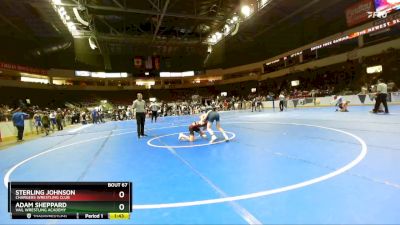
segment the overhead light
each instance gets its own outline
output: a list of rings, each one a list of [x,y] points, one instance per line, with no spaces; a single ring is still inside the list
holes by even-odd
[[[260,8],[266,7],[265,6],[269,3],[270,3],[271,0],[261,0],[260,4]]]
[[[72,18],[68,14],[65,8],[65,7],[59,5],[62,4],[61,0],[52,0],[54,10],[58,13],[60,17],[63,22],[67,27],[72,36],[75,37],[82,35],[82,32],[78,30],[78,29],[74,22],[71,21]],[[87,26],[89,24],[87,23],[82,23],[79,16],[78,21]]]
[[[213,46],[209,45],[207,51],[207,52],[209,55],[212,51],[212,47]]]
[[[170,72],[170,77],[182,77],[182,73],[180,72]]]
[[[229,35],[229,34],[231,30],[231,28],[227,23],[224,27],[224,34],[225,36]]]
[[[83,35],[83,33],[78,30],[74,30],[70,32],[72,33],[70,34],[72,34],[74,38],[79,38],[81,37],[77,37]]]
[[[136,85],[143,86],[151,85],[149,86],[154,85],[155,85],[155,81],[153,80],[146,81],[142,80],[137,80],[136,83]]]
[[[81,23],[86,26],[89,26],[89,22],[85,21],[80,15],[78,11],[78,8],[74,7],[73,10],[75,16],[77,20]]]
[[[62,16],[66,15],[66,11],[64,7],[60,7],[58,10],[59,14]]]
[[[383,69],[382,65],[379,65],[375,66],[367,67],[367,74],[380,73],[384,70]]]
[[[300,85],[300,81],[298,80],[293,80],[292,82],[291,80],[291,85],[292,87],[299,86]]]
[[[251,8],[247,5],[243,5],[241,8],[241,12],[245,18],[246,18],[251,15]]]
[[[222,33],[218,32],[216,32],[215,35],[216,35],[216,39],[219,41],[222,37]]]
[[[72,22],[67,22],[67,25],[70,31],[75,31],[76,29],[76,27],[74,23]]]
[[[239,18],[239,17],[235,15],[235,16],[232,17],[232,23],[238,22]]]
[[[93,37],[89,37],[88,42],[89,40],[89,45],[92,50],[95,50],[97,48],[97,44],[96,46],[94,39],[93,41],[94,38]]]
[[[216,36],[215,34],[210,36],[209,37],[207,40],[208,43],[211,44],[216,44],[217,43]]]
[[[21,76],[21,81],[24,82],[39,83],[48,84],[49,82],[48,78],[41,78],[29,77]]]
[[[80,76],[87,77],[91,76],[91,73],[88,71],[75,71],[75,76]]]
[[[182,77],[187,77],[194,76],[194,71],[184,71],[186,72],[182,72]]]

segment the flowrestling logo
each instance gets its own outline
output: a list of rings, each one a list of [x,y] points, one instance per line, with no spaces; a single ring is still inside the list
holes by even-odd
[[[380,12],[367,12],[368,16],[368,18],[378,18],[382,19],[383,18],[387,18],[388,14],[388,12],[386,11],[382,11]]]

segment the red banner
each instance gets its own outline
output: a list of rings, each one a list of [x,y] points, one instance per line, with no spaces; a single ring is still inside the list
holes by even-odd
[[[360,1],[356,3],[349,6],[346,10],[346,17],[347,25],[350,27],[359,24],[368,20],[368,12],[374,12],[375,10],[374,4],[373,0],[360,0]]]
[[[0,67],[1,69],[12,70],[20,72],[30,73],[35,74],[47,75],[48,74],[48,70],[47,70],[25,66],[9,63],[0,62]]]
[[[153,56],[154,62],[154,66],[155,70],[159,71],[160,69],[160,56]]]
[[[137,68],[141,68],[143,65],[143,60],[141,56],[136,56],[134,59],[134,66]]]

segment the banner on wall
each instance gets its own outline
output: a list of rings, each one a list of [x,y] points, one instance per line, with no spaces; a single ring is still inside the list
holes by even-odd
[[[374,4],[373,0],[360,0],[360,1],[349,6],[346,10],[346,18],[347,24],[350,28],[351,27],[366,21],[369,20],[368,16],[369,16],[368,12],[374,12],[375,10]]]
[[[363,105],[365,103],[366,95],[364,94],[359,94],[358,96],[360,100],[360,101]]]
[[[400,0],[375,0],[375,5],[377,13],[378,12],[386,11],[388,13],[392,12],[390,11],[399,10],[400,8]]]
[[[154,64],[154,69],[158,71],[160,70],[160,56],[153,56]]]
[[[135,68],[141,68],[143,65],[143,60],[141,56],[138,56],[134,57],[134,64]]]
[[[134,59],[134,64],[135,68],[140,69],[152,70],[156,70],[159,71],[160,69],[160,56],[136,56]]]
[[[37,74],[46,75],[48,74],[48,70],[47,70],[25,66],[9,63],[0,62],[0,67],[1,69],[12,70],[20,72],[30,73],[33,74]]]
[[[146,70],[152,70],[153,68],[153,58],[152,56],[148,56],[146,60],[145,65]]]

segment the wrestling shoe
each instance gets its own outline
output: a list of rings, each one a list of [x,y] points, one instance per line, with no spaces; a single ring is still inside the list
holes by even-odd
[[[215,142],[216,139],[217,141],[217,138],[214,134],[211,138],[210,142],[211,144]]]
[[[183,133],[180,133],[178,138],[179,140],[183,140]]]

